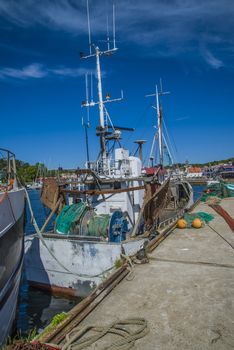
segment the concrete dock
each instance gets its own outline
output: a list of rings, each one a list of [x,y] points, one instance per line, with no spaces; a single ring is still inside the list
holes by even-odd
[[[133,266],[133,280],[124,279],[112,291],[79,325],[80,327],[91,324],[102,325],[108,325],[114,321],[129,318],[141,317],[148,321],[149,333],[143,338],[136,341],[134,349],[154,350],[159,349],[167,350],[176,349],[200,349],[234,349],[234,234],[224,219],[206,204],[201,203],[195,208],[195,212],[202,211],[213,214],[214,218],[209,224],[200,229],[175,229],[149,256],[149,263]],[[234,197],[222,200],[221,206],[234,218]]]

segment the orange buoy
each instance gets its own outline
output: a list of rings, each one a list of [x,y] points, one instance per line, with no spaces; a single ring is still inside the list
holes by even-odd
[[[187,224],[185,220],[183,219],[179,219],[177,223],[177,227],[181,229],[182,229],[186,228]]]
[[[192,221],[192,225],[194,228],[198,228],[197,229],[202,227],[202,221],[198,218],[197,218]]]

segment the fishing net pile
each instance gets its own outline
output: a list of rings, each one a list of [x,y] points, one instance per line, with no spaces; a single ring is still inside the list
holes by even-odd
[[[234,196],[234,192],[232,188],[232,185],[224,183],[225,182],[220,181],[219,183],[216,183],[208,186],[206,190],[204,192],[200,200],[203,202],[208,202],[208,204],[216,204],[220,202],[222,198],[232,197]]]
[[[188,228],[192,228],[193,226],[193,222],[195,219],[199,219],[201,222],[203,227],[206,223],[208,223],[215,218],[214,217],[214,216],[210,214],[203,212],[199,212],[195,213],[185,213],[184,215],[184,219],[186,222],[186,227]]]

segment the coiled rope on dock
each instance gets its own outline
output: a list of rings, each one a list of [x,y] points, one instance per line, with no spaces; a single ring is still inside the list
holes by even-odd
[[[62,350],[81,350],[91,346],[108,334],[110,334],[121,337],[120,339],[114,340],[108,345],[103,348],[103,350],[127,350],[133,348],[136,340],[144,337],[149,331],[148,322],[143,318],[129,318],[131,319],[119,320],[114,322],[109,325],[105,326],[88,325],[81,328],[78,327],[73,329],[66,337],[66,343],[63,345]],[[84,337],[88,332],[98,333],[93,335]],[[133,326],[134,330],[131,330],[131,326]]]

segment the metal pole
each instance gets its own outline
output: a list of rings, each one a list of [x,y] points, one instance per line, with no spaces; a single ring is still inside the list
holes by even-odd
[[[17,188],[18,187],[17,176],[16,163],[15,159],[15,155],[13,155],[12,161],[13,165],[14,179],[14,188]]]
[[[105,127],[104,118],[104,109],[102,91],[101,71],[100,66],[100,51],[98,47],[96,47],[96,62],[97,70],[98,90],[99,106],[100,126],[100,138],[101,152],[103,164],[103,167],[106,168],[106,148],[104,131]]]
[[[85,130],[86,146],[86,152],[87,160],[88,168],[90,168],[90,164],[89,151],[88,135],[88,126],[86,122],[85,126]]]
[[[7,180],[9,184],[11,173],[11,165],[10,154],[8,150],[7,153]]]

